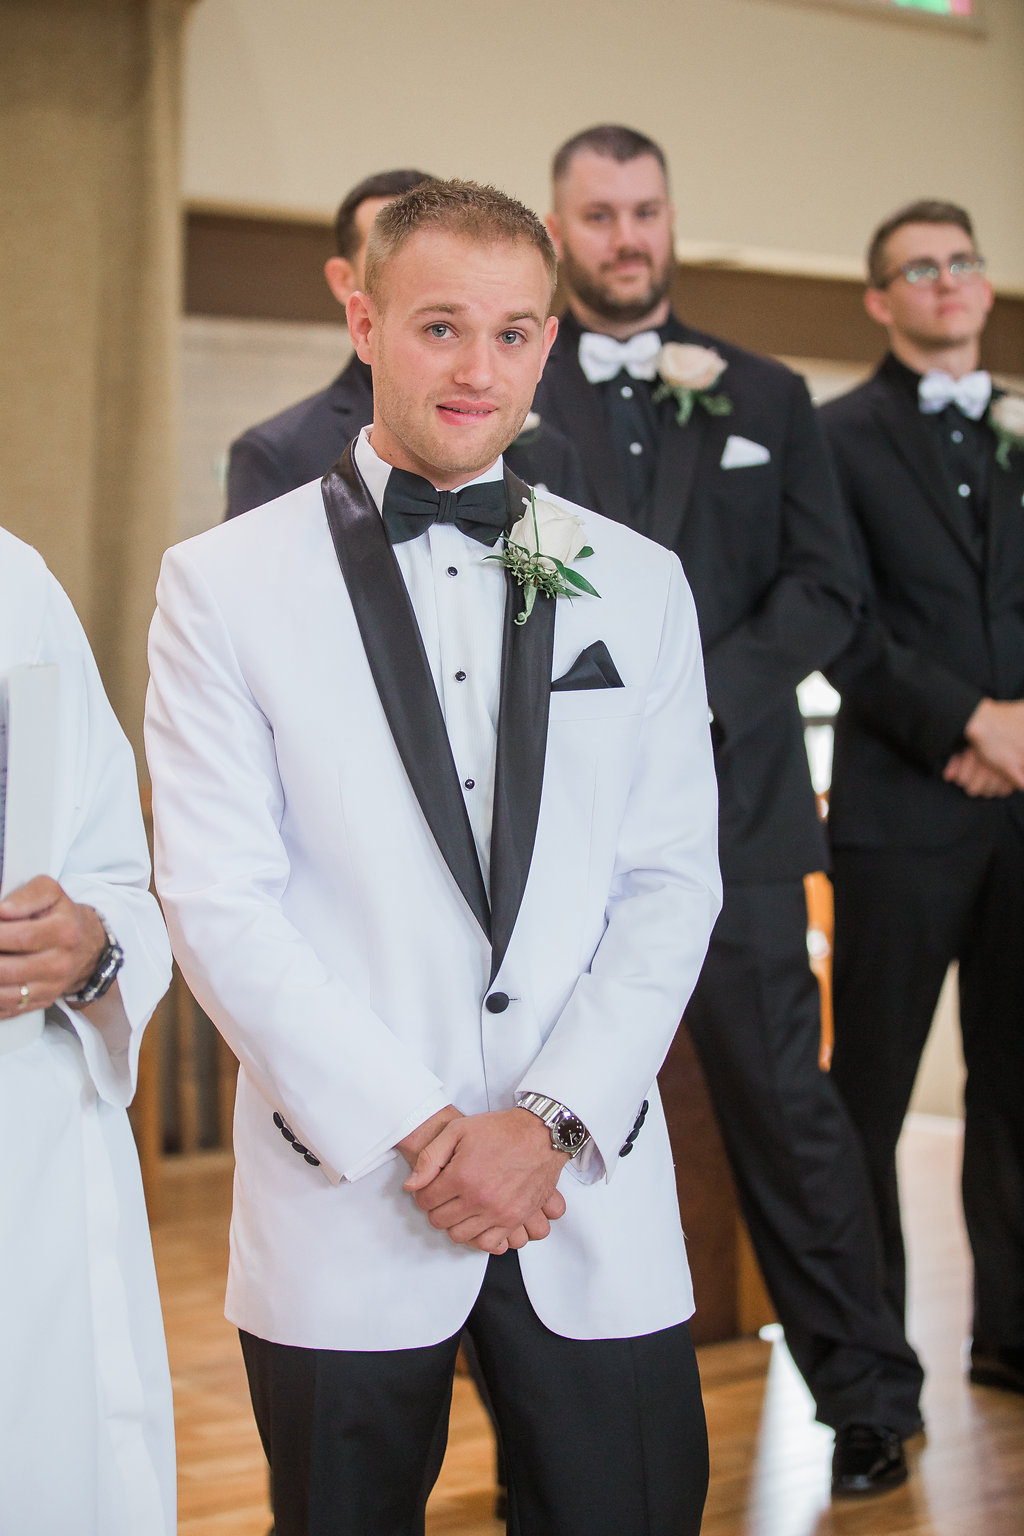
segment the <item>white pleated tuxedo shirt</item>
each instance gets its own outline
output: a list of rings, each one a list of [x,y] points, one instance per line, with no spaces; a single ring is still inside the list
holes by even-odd
[[[440,703],[486,886],[489,890],[489,863],[500,689],[500,673],[506,587],[504,567],[487,557],[492,551],[451,524],[434,524],[418,537],[392,546],[411,601]],[[375,453],[365,426],[354,445],[355,464],[380,512],[391,467]],[[486,483],[503,478],[503,462],[500,458],[493,467],[466,484]]]

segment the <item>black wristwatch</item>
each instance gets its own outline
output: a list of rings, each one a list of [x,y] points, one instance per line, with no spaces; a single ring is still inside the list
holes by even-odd
[[[110,931],[102,917],[97,913],[105,935],[105,944],[99,955],[96,966],[85,984],[77,992],[64,994],[64,1001],[75,1006],[88,1005],[103,997],[113,984],[124,962],[124,952]]]
[[[517,1106],[526,1110],[541,1119],[548,1128],[551,1138],[553,1149],[574,1157],[584,1149],[591,1139],[590,1134],[582,1121],[560,1102],[539,1094],[530,1092],[516,1095]]]

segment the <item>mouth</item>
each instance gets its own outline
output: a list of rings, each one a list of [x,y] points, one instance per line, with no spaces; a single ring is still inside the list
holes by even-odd
[[[442,418],[460,424],[473,424],[486,420],[497,412],[497,407],[488,403],[458,401],[460,402],[446,402],[438,405],[437,409]]]
[[[615,262],[607,264],[605,271],[611,275],[622,274],[632,274],[641,270],[645,271],[650,268],[650,260],[647,256],[638,253],[620,257]]]

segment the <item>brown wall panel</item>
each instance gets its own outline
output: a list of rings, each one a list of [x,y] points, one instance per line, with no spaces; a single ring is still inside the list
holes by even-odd
[[[342,311],[328,289],[323,273],[324,261],[335,252],[332,229],[328,225],[264,218],[254,218],[192,210],[186,216],[185,313],[189,315],[343,323]]]
[[[678,312],[691,324],[760,353],[869,363],[880,357],[884,346],[881,330],[863,313],[861,284],[856,281],[753,271],[731,267],[685,265],[677,273],[672,297]],[[190,209],[187,214],[185,312],[196,315],[342,323],[341,313],[323,278],[323,263],[334,251],[330,225]],[[1024,297],[999,297],[986,333],[982,361],[997,372],[1024,374]]]
[[[678,269],[673,290],[674,308],[691,324],[758,353],[823,358],[854,362],[872,361],[881,355],[881,334],[862,309],[860,284],[848,281],[756,272],[743,269],[687,266]]]

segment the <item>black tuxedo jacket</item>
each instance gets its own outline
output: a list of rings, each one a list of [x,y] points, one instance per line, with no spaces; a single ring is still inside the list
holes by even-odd
[[[247,431],[230,446],[226,517],[234,517],[326,474],[361,428],[373,419],[370,370],[354,356],[330,386]],[[572,444],[543,421],[535,429],[525,430],[504,455],[506,465],[529,485],[542,484],[551,491],[578,503],[585,502],[585,487],[579,459]]]
[[[1024,796],[1017,793],[1008,802],[973,799],[940,778],[948,758],[964,745],[962,730],[981,697],[1024,698],[1024,453],[1013,451],[1009,470],[992,463],[985,553],[977,554],[964,526],[965,511],[946,473],[934,437],[888,359],[866,384],[820,409],[853,528],[869,610],[852,644],[828,672],[844,699],[837,724],[829,832],[835,845],[933,847],[948,843],[1006,813],[1024,818]]]
[[[697,405],[686,428],[678,426],[672,400],[660,405],[658,463],[653,506],[642,532],[678,553],[694,595],[701,629],[720,790],[720,848],[723,877],[735,883],[795,879],[826,864],[827,854],[810,781],[795,687],[806,675],[830,662],[849,642],[859,609],[854,559],[833,476],[803,380],[782,366],[690,329],[673,318],[661,333],[664,339],[715,347],[728,364],[717,388],[732,400],[732,414],[714,418]],[[591,506],[612,518],[638,526],[627,504],[610,437],[602,392],[588,384],[577,362],[579,326],[567,315],[548,361],[535,403],[542,416],[575,442],[583,461]],[[723,469],[722,454],[731,436],[740,436],[768,451],[768,462]]]

